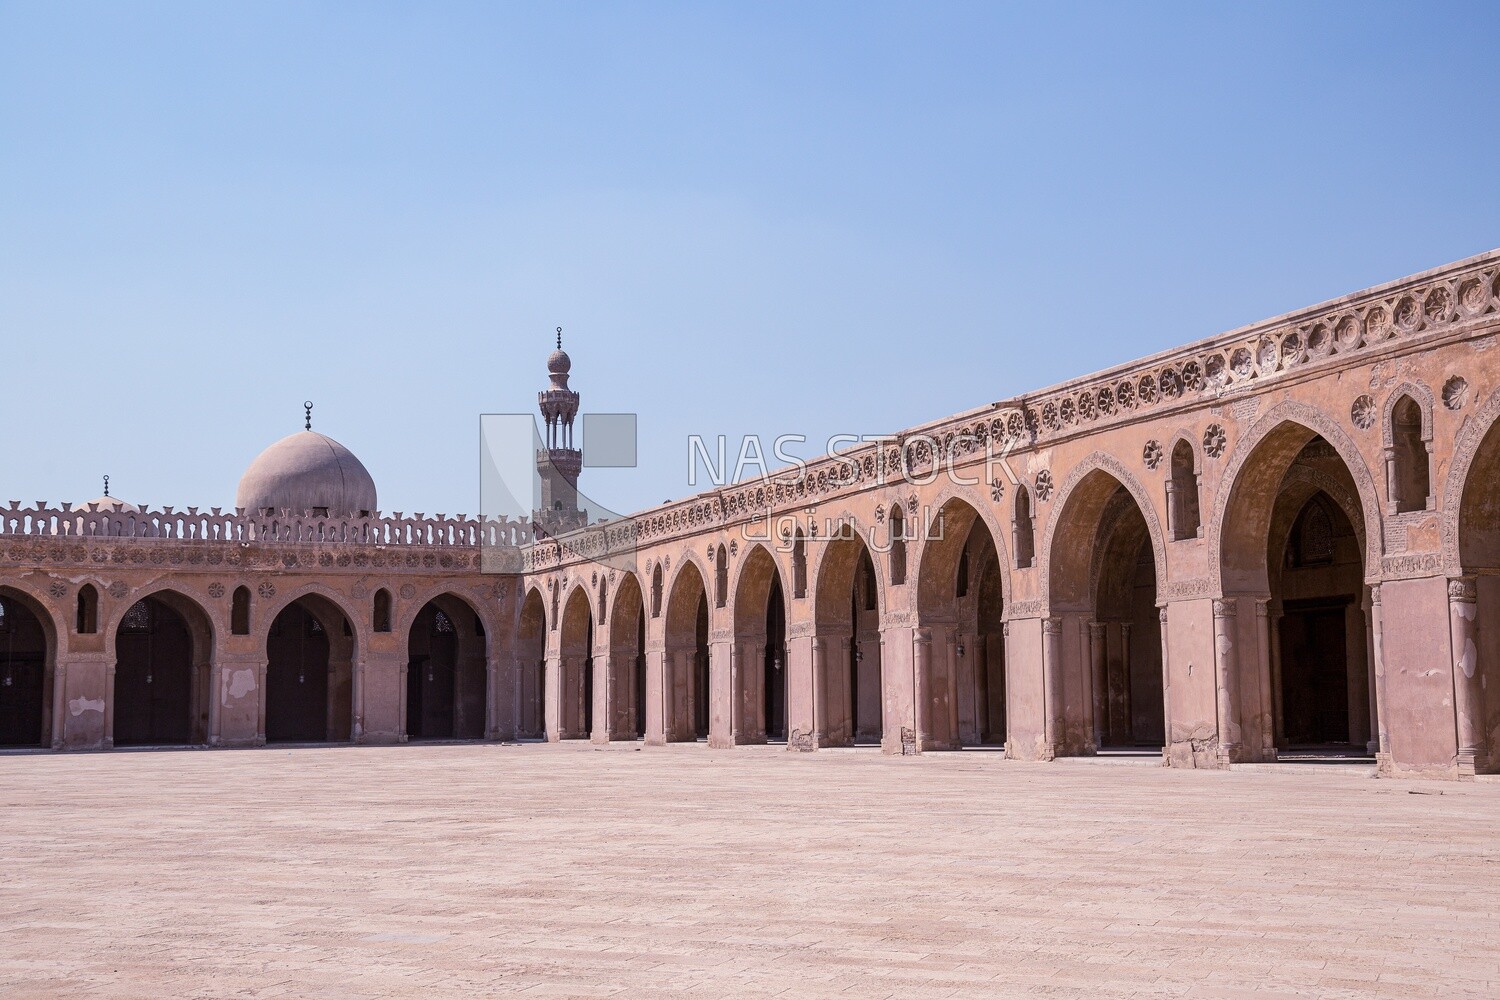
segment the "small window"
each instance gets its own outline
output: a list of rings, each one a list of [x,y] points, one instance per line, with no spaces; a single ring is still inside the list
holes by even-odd
[[[1194,454],[1191,444],[1185,440],[1179,440],[1172,452],[1169,478],[1166,486],[1168,502],[1169,529],[1173,540],[1197,538],[1200,527],[1200,508],[1197,478],[1194,469]]]
[[[373,608],[373,630],[378,633],[389,633],[392,628],[392,602],[390,592],[382,587],[375,593]]]
[[[1013,537],[1016,568],[1031,568],[1034,563],[1034,528],[1029,491],[1024,485],[1018,483],[1016,491],[1013,521]]]
[[[1421,407],[1409,396],[1403,396],[1392,409],[1391,419],[1393,448],[1388,458],[1391,468],[1390,483],[1397,512],[1419,511],[1428,508],[1430,488],[1430,458],[1427,444],[1423,436],[1423,418]]]
[[[721,608],[726,607],[728,582],[727,548],[721,543],[717,548],[715,573],[716,579],[716,606]]]
[[[861,554],[861,569],[864,600],[863,607],[865,611],[877,611],[877,582],[873,564],[868,549],[864,549]]]
[[[92,585],[86,584],[79,588],[77,599],[76,630],[79,634],[92,634],[97,631],[98,607],[98,595],[96,590]]]
[[[439,609],[435,611],[432,624],[432,634],[436,635],[453,634],[455,630],[452,622],[445,612]]]
[[[807,586],[807,565],[805,541],[799,528],[793,545],[792,558],[793,597],[798,599],[805,598]]]
[[[232,595],[231,610],[231,633],[235,635],[248,635],[250,631],[250,590],[244,586],[238,586]]]
[[[890,542],[889,562],[890,572],[890,581],[892,585],[901,585],[905,583],[906,567],[906,546],[904,522],[905,518],[899,505],[893,505],[889,520]]]
[[[0,599],[0,633],[8,633],[12,631],[11,617],[8,611],[8,607],[3,599]]]
[[[598,601],[598,619],[602,622],[606,619],[608,588],[608,580],[601,580]]]
[[[968,596],[970,571],[969,562],[969,550],[967,544],[961,552],[958,565],[955,592],[957,597],[962,598]]]
[[[661,564],[657,564],[653,571],[651,591],[651,614],[653,618],[659,617],[660,613],[663,581]]]

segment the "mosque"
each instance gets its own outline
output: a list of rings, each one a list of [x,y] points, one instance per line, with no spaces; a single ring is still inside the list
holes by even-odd
[[[307,426],[262,451],[241,477],[234,510],[142,510],[108,494],[83,505],[0,506],[0,747],[53,751],[438,740],[702,742],[705,753],[770,742],[801,753],[845,745],[904,755],[985,747],[1023,761],[1098,754],[1149,755],[1169,767],[1218,769],[1314,757],[1366,760],[1383,776],[1465,778],[1500,767],[1500,254],[1496,250],[1015,398],[972,408],[812,462],[803,471],[733,484],[610,521],[590,523],[577,492],[583,457],[572,436],[579,403],[561,343],[548,359],[536,506],[528,518],[406,517],[381,512],[375,480],[351,450]]]

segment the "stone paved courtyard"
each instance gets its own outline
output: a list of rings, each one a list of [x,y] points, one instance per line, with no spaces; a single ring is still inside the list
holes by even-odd
[[[211,997],[750,996],[947,997],[1500,997],[1500,785],[1378,781],[1343,767],[1184,773],[1120,762],[1013,763],[983,752],[894,759],[863,750],[794,755],[780,750],[571,746],[427,746],[0,756],[0,997]]]

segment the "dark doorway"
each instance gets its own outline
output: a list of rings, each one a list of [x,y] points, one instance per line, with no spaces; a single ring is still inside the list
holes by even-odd
[[[710,723],[710,672],[709,665],[710,655],[708,639],[709,624],[707,594],[701,593],[699,599],[697,615],[693,682],[695,734],[699,740],[708,739]]]
[[[0,596],[0,747],[41,747],[43,738],[47,647],[46,635],[39,619],[19,601]]]
[[[1349,743],[1350,738],[1348,692],[1349,687],[1346,624],[1349,600],[1286,601],[1281,627],[1283,724],[1286,744],[1290,747]]]
[[[458,635],[454,624],[448,613],[429,603],[418,615],[412,626],[409,642],[409,659],[407,679],[407,733],[409,739],[452,739],[455,735],[455,693],[458,669]]]
[[[593,618],[590,614],[586,632],[586,652],[583,662],[583,676],[582,680],[583,696],[582,715],[584,736],[591,736],[593,732],[594,670],[594,631]]]
[[[120,621],[115,641],[117,662],[114,691],[114,742],[116,746],[188,744],[192,742],[194,725],[193,642],[187,623],[179,613],[162,601],[148,596],[131,606]]]
[[[330,638],[323,622],[299,602],[293,602],[274,619],[267,641],[268,666],[267,671],[266,742],[321,742],[328,739]]]
[[[787,736],[786,721],[786,630],[784,597],[778,574],[772,576],[766,616],[766,643],[764,655],[764,713],[766,738],[772,742],[785,742]]]
[[[635,734],[638,739],[644,739],[646,730],[646,656],[645,652],[646,634],[646,619],[643,603],[638,613],[636,653],[634,659],[634,726]]]

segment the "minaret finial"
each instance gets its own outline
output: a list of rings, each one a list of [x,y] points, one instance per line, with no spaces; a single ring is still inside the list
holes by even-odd
[[[103,493],[105,497],[110,497],[110,486],[109,488],[110,479],[110,475],[103,475]]]
[[[556,329],[557,338],[556,342],[557,346],[557,349],[561,350],[562,331],[562,327],[558,326]]]
[[[305,417],[305,430],[311,431],[311,412],[314,405],[312,401],[304,401]]]

